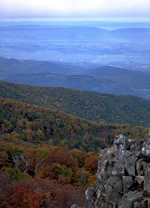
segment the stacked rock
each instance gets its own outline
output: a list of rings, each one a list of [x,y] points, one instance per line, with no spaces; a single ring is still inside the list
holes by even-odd
[[[114,145],[112,148],[101,150],[99,157],[98,168],[96,176],[96,182],[95,186],[87,189],[86,194],[86,199],[87,201],[86,208],[150,208],[150,131],[147,142],[143,140],[127,140],[124,135],[121,134],[114,139]]]

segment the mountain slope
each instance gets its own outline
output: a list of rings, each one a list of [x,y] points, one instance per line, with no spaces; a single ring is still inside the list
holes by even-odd
[[[5,77],[14,75],[19,74],[21,75],[31,73],[35,74],[38,73],[51,73],[66,74],[70,74],[74,73],[77,69],[76,67],[70,64],[56,63],[45,61],[26,60],[20,60],[12,58],[7,59],[7,58],[0,57],[0,76],[4,76]]]
[[[115,125],[102,123],[98,123],[93,121],[89,121],[81,118],[65,114],[65,113],[55,110],[19,102],[7,99],[0,98],[0,136],[6,141],[22,141],[31,143],[35,144],[44,143],[48,143],[59,146],[66,147],[70,149],[77,148],[83,149],[86,151],[97,151],[101,148],[105,147],[112,142],[113,137],[117,134],[121,132],[126,134],[126,135],[138,138],[145,137],[147,134],[147,130],[141,127],[137,127],[126,125]]]
[[[104,66],[97,68],[93,69],[89,69],[86,73],[86,75],[92,75],[93,77],[101,79],[103,84],[103,88],[101,88],[101,92],[109,93],[113,94],[117,94],[132,95],[142,97],[148,99],[150,99],[150,81],[149,83],[150,78],[150,74],[140,71],[134,71],[121,68],[114,67],[108,66]],[[103,81],[108,81],[106,82]]]
[[[28,103],[53,108],[64,111],[67,113],[75,115],[86,119],[98,121],[103,121],[113,123],[132,124],[142,126],[150,127],[150,101],[141,98],[130,96],[121,96],[105,94],[100,93],[83,91],[70,89],[60,88],[42,87],[38,87],[19,85],[0,81],[0,96],[4,98],[9,98]]]

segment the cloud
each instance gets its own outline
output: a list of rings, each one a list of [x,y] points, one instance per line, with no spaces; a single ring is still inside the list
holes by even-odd
[[[0,16],[4,18],[15,17],[62,17],[75,17],[73,16],[80,17],[118,17],[116,16],[125,17],[132,17],[136,16],[143,17],[150,17],[150,0],[1,0],[0,7]]]

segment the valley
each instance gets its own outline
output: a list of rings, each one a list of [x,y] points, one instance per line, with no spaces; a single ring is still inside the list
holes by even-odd
[[[99,195],[97,190],[105,184],[105,188],[114,187],[116,191],[110,192],[113,204],[123,195],[124,187],[128,189],[130,198],[133,187],[139,191],[143,190],[143,195],[147,194],[143,188],[143,182],[137,181],[138,171],[144,171],[149,162],[149,156],[144,155],[149,153],[149,140],[146,142],[150,126],[150,48],[150,26],[149,22],[114,21],[90,20],[75,21],[71,20],[67,21],[21,20],[0,20],[0,185],[0,207],[5,208],[73,208],[78,206],[72,204],[77,204],[81,207],[93,207],[93,200],[100,206],[111,204],[104,201],[104,194],[101,199],[103,204],[99,203]],[[106,198],[109,199],[109,191],[106,191]],[[111,186],[107,186],[111,180]],[[87,201],[85,202],[85,190]],[[141,203],[145,202],[145,197]],[[104,176],[103,181],[100,179]],[[116,196],[112,197],[115,192]]]
[[[146,71],[150,69],[150,63],[149,59],[150,55],[150,51],[147,45],[150,45],[149,34],[150,36],[150,25],[145,23],[114,22],[90,21],[67,22],[63,21],[56,21],[43,22],[45,21],[17,22],[14,21],[7,23],[0,22],[0,46],[1,44],[0,56],[7,58],[16,58],[22,60],[40,60],[52,62],[72,64],[85,67],[92,66],[96,67],[102,65],[115,66],[129,69]],[[11,41],[12,37],[14,41]]]

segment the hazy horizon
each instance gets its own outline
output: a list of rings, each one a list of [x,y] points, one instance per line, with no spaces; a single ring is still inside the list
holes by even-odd
[[[34,19],[38,18],[61,19],[65,18],[66,19],[91,19],[122,20],[129,20],[136,21],[141,20],[150,21],[150,1],[148,0],[90,0],[54,0],[56,1],[48,0],[42,0],[44,1],[36,0],[1,0],[0,15],[0,20],[15,19],[25,18],[26,19],[34,18]]]
[[[0,24],[1,36],[0,45],[1,45],[0,56],[8,58],[9,57],[20,59],[24,59],[43,60],[70,63],[82,65],[97,65],[101,64],[118,66],[137,69],[138,68],[149,67],[149,50],[146,45],[149,45],[149,30],[144,30],[145,28],[150,29],[150,0],[65,0],[1,0],[0,7]],[[115,30],[125,28],[133,28],[131,30],[115,31]],[[133,30],[138,28],[142,30]]]
[[[9,21],[16,22],[89,22],[87,21],[92,22],[108,22],[112,23],[116,22],[125,23],[150,23],[150,18],[135,18],[137,19],[131,18],[91,18],[93,17],[89,18],[73,18],[67,17],[69,18],[8,18],[0,19],[0,22],[5,22]]]

